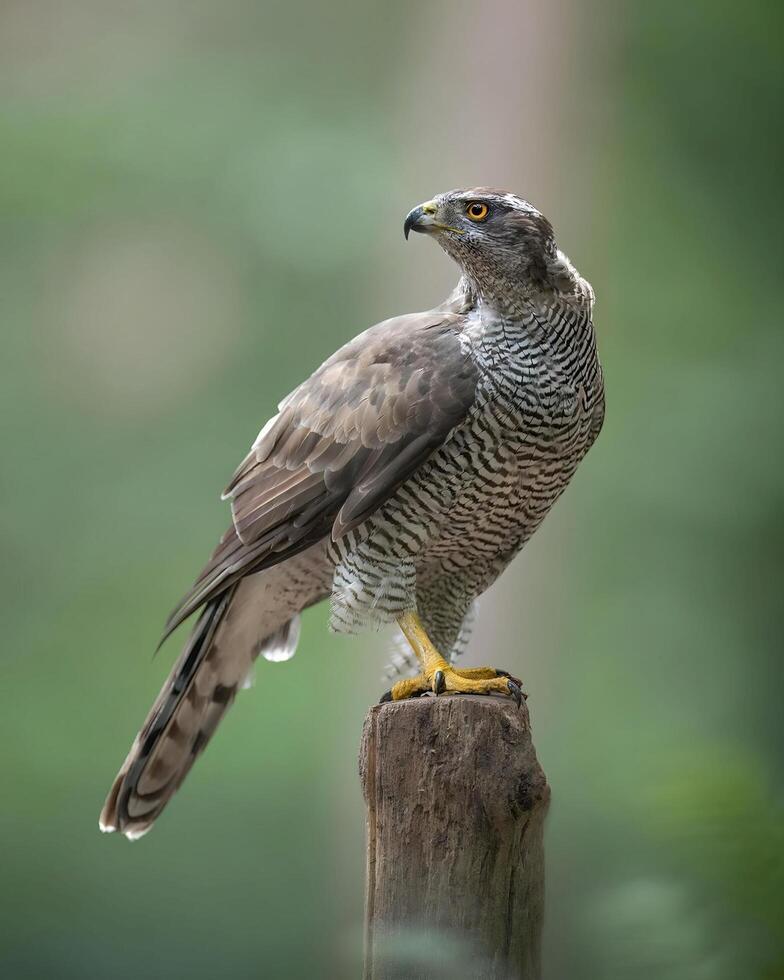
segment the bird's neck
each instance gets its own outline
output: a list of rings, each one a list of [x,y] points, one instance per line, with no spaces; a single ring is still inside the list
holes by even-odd
[[[476,276],[465,269],[453,293],[442,307],[454,312],[466,313],[475,310],[485,315],[512,321],[523,319],[529,316],[532,310],[547,309],[557,298],[568,302],[584,292],[583,280],[566,255],[557,250],[554,259],[548,263],[543,275],[539,277],[531,277],[525,269],[515,268],[508,271],[498,268],[491,271],[484,270],[482,276]]]
[[[455,289],[441,308],[454,312],[466,314],[475,312],[488,319],[503,319],[511,322],[526,318],[532,309],[540,308],[546,305],[547,298],[543,290],[534,288],[527,283],[499,278],[479,283],[464,273]]]

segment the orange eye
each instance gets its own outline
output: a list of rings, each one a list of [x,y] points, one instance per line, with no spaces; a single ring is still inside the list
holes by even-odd
[[[466,208],[466,214],[472,221],[479,222],[483,221],[487,216],[489,212],[489,209],[487,205],[481,202],[476,201],[468,204]]]

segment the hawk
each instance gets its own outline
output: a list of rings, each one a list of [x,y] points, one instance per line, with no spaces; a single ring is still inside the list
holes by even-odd
[[[396,621],[419,663],[419,674],[397,681],[382,700],[398,700],[426,693],[501,693],[521,701],[520,683],[501,669],[455,667],[474,600],[490,586],[543,521],[600,431],[604,414],[603,381],[592,322],[593,290],[556,244],[551,224],[534,206],[512,194],[487,188],[446,192],[410,211],[403,228],[433,237],[460,268],[460,278],[449,299],[430,311],[399,316],[375,325],[344,345],[280,403],[277,414],[266,423],[224,492],[234,519],[199,577],[166,622],[164,639],[197,610],[201,612],[181,655],[167,679],[112,786],[100,817],[100,828],[136,839],[149,830],[208,742],[259,654],[272,661],[289,659],[297,645],[300,611],[330,597],[332,629],[349,634]]]

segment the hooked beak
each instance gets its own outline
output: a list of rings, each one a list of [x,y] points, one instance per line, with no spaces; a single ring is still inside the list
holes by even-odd
[[[411,230],[421,233],[427,233],[433,231],[446,231],[458,235],[464,234],[462,229],[444,224],[437,220],[439,209],[437,201],[431,200],[413,209],[407,216],[404,223],[404,235],[407,240]]]
[[[437,212],[437,205],[435,201],[429,201],[411,210],[407,216],[404,223],[404,235],[407,241],[410,231],[424,233],[434,227],[439,227],[434,218]]]

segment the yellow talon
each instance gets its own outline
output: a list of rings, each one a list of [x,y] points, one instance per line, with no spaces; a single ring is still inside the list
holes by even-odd
[[[397,619],[400,627],[422,667],[422,672],[415,677],[397,682],[383,700],[397,701],[417,696],[427,692],[438,694],[447,693],[484,694],[499,693],[512,696],[520,704],[523,696],[518,681],[507,674],[490,667],[454,668],[445,660],[432,643],[418,615],[414,612],[406,612]]]

